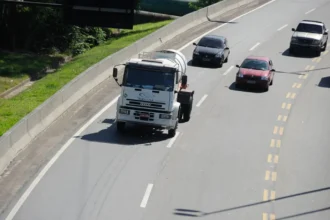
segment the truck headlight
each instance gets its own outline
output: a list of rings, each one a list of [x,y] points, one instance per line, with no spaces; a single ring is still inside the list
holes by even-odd
[[[262,75],[261,80],[268,80],[268,76],[263,76]]]
[[[195,50],[193,53],[196,55],[199,55],[199,52]]]
[[[173,115],[167,114],[160,114],[159,117],[161,119],[170,119],[172,116]]]
[[[242,73],[238,73],[237,75],[239,78],[243,78],[244,77]]]
[[[313,43],[315,45],[319,45],[320,43],[320,41],[318,40],[314,40]]]
[[[221,53],[219,53],[214,56],[218,58],[221,56]]]
[[[126,109],[119,109],[119,112],[120,114],[124,114],[129,115],[130,113],[130,111]]]

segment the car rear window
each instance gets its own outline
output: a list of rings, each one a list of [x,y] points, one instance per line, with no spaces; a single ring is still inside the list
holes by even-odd
[[[303,32],[314,33],[322,34],[322,27],[323,26],[310,24],[300,23],[297,28],[298,33],[299,32]]]
[[[261,70],[268,70],[268,62],[266,61],[254,59],[245,59],[242,64],[241,67],[242,68],[250,69]]]

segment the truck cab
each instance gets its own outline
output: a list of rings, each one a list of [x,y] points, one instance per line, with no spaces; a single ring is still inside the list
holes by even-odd
[[[186,86],[187,76],[182,74],[186,69],[186,60],[182,54],[182,59],[177,59],[178,55],[177,51],[160,51],[150,55],[151,58],[138,58],[130,59],[125,65],[121,87],[121,93],[117,103],[116,124],[118,131],[123,132],[127,123],[146,125],[158,128],[168,129],[168,133],[171,137],[175,136],[179,121],[184,113],[190,114],[192,106],[192,99],[193,93],[187,92],[190,99],[186,99],[187,95],[181,88]],[[117,80],[117,69],[114,67],[113,77]],[[187,108],[187,101],[189,105]]]

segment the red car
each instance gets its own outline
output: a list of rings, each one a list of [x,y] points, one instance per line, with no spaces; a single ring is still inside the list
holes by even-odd
[[[240,66],[236,65],[239,69],[239,70],[236,76],[236,87],[238,88],[242,86],[243,85],[253,85],[261,87],[265,90],[268,91],[269,87],[269,85],[272,85],[275,72],[273,68],[273,64],[272,60],[268,57],[256,56],[248,56],[243,62]]]

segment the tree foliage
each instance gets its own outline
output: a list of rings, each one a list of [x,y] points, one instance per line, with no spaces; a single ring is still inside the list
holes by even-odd
[[[195,2],[189,2],[189,7],[193,8],[194,10],[198,10],[200,9],[216,3],[221,1],[223,0],[198,0]]]
[[[111,35],[110,30],[106,28],[88,27],[80,27],[64,24],[62,10],[63,9],[46,7],[13,5],[0,5],[0,48],[10,50],[16,49],[41,53],[66,53],[76,55],[81,53],[99,44],[108,39]],[[63,3],[63,0],[42,0],[42,2],[57,3]]]

